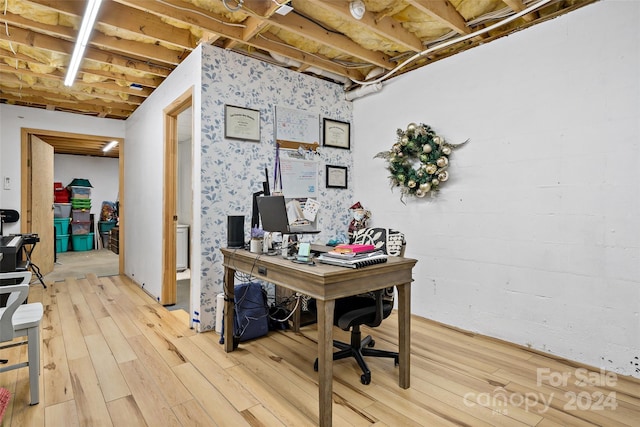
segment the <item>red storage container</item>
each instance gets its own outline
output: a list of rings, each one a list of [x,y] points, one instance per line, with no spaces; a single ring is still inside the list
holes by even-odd
[[[57,203],[69,203],[70,199],[70,194],[69,190],[65,188],[60,188],[62,189],[56,189],[54,192],[54,202]]]

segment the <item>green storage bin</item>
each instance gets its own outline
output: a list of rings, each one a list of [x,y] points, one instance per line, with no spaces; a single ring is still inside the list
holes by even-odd
[[[117,222],[115,221],[99,221],[98,226],[99,224],[99,231],[102,232],[110,232],[111,229],[114,228]]]
[[[54,218],[54,223],[55,231],[56,235],[60,236],[61,235],[68,235],[68,233],[70,218],[68,217],[66,218]]]
[[[71,199],[71,205],[73,209],[91,209],[91,199]]]
[[[73,250],[76,251],[87,251],[93,249],[93,241],[94,233],[87,233],[89,234],[77,235],[71,235]]]
[[[65,252],[69,251],[68,250],[69,236],[68,234],[65,234],[61,235],[57,235],[56,238],[56,253]]]

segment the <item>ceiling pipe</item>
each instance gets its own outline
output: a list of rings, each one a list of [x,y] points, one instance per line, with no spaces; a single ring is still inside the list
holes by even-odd
[[[348,101],[352,101],[355,99],[360,98],[367,95],[375,92],[379,92],[382,88],[382,82],[377,82],[379,83],[371,84],[366,86],[362,86],[356,89],[345,94],[345,99]]]
[[[302,63],[298,61],[288,57],[271,52],[270,51],[270,56],[275,60],[283,65],[294,67],[299,67],[303,64]]]
[[[311,66],[304,70],[304,71],[312,73],[321,76],[326,77],[335,81],[339,81],[347,87],[351,85],[352,81],[348,77],[337,74],[314,66]],[[283,65],[294,67],[298,68],[302,66],[302,63],[293,59],[289,58],[285,56],[270,52],[270,56],[275,60]]]

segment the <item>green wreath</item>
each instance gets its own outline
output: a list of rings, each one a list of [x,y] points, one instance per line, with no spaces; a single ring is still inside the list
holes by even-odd
[[[401,187],[401,202],[405,195],[422,198],[439,190],[440,186],[449,179],[449,157],[453,150],[468,141],[458,144],[449,144],[434,132],[429,125],[410,123],[405,130],[397,129],[397,141],[390,150],[378,153],[374,158],[384,158],[388,163],[387,168],[391,175],[389,176],[392,187]]]

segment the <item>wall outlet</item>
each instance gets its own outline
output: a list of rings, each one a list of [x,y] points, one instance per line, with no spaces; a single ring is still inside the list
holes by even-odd
[[[11,188],[11,181],[10,177],[6,176],[5,175],[3,182],[4,180],[4,189],[6,190],[10,190]]]

